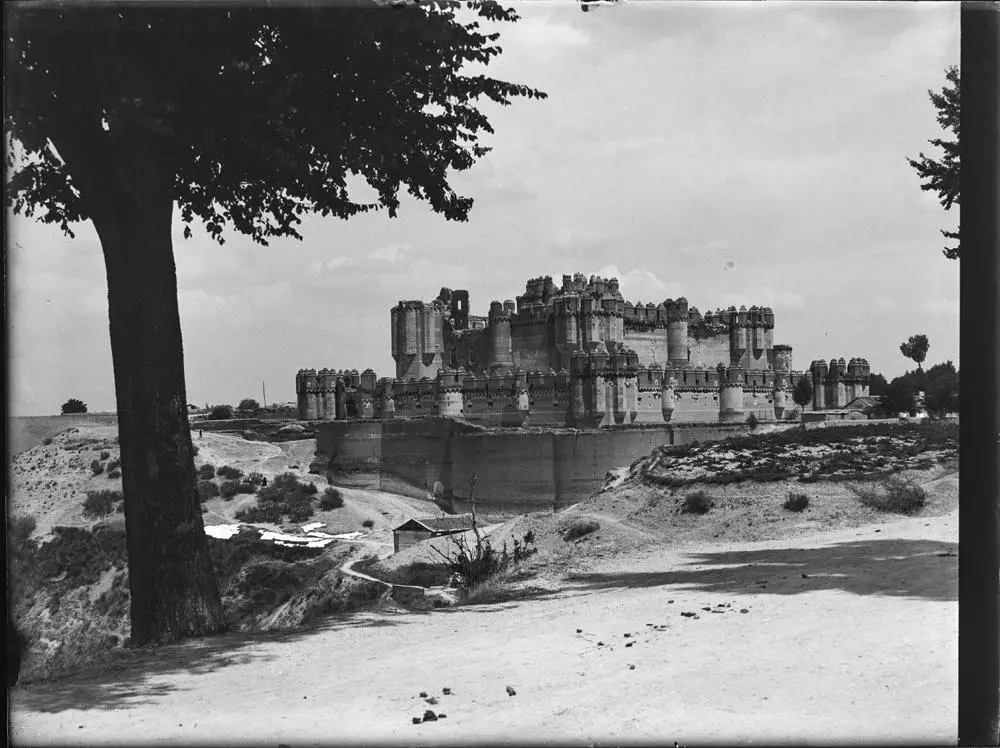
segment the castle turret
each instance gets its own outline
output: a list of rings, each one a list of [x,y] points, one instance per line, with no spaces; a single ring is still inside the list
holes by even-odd
[[[673,374],[673,370],[665,370],[663,373],[661,395],[661,410],[664,422],[670,422],[675,408],[675,389],[677,385],[677,381]]]
[[[443,369],[438,373],[437,384],[437,389],[439,404],[439,415],[456,418],[464,417],[464,398],[460,374],[457,370],[449,369]]]
[[[775,371],[783,371],[790,372],[792,369],[792,346],[780,344],[773,346],[773,367]]]
[[[324,368],[317,373],[317,418],[324,420],[334,420],[336,409],[335,392],[335,375],[330,369]]]
[[[669,364],[676,368],[682,368],[688,366],[688,304],[686,299],[682,297],[675,301],[668,299],[665,303],[667,314],[667,343]]]
[[[738,366],[726,367],[719,365],[720,393],[719,397],[720,407],[719,421],[723,423],[740,423],[746,420],[744,405],[744,369]]]
[[[489,315],[489,326],[488,333],[490,357],[489,372],[509,372],[514,366],[511,331],[511,311],[506,304],[502,305],[495,300],[491,305]],[[511,307],[514,302],[509,302]]]
[[[397,364],[396,377],[401,378],[435,376],[443,364],[444,334],[444,306],[441,301],[437,300],[425,305],[422,301],[401,301],[390,311],[392,346],[392,355]]]
[[[826,408],[826,399],[825,392],[827,375],[829,370],[826,362],[822,360],[814,360],[810,367],[810,374],[812,378],[813,394],[813,410],[822,410]]]

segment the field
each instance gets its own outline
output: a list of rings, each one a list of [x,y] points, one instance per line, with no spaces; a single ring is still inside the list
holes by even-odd
[[[148,652],[112,646],[78,669],[18,686],[11,694],[13,739],[20,744],[134,742],[155,734],[157,740],[287,743],[382,741],[425,743],[491,739],[580,741],[845,742],[887,741],[954,744],[957,646],[957,445],[946,432],[895,431],[864,447],[872,457],[889,460],[885,471],[849,473],[850,456],[830,459],[857,435],[830,429],[823,471],[784,475],[772,467],[821,438],[775,448],[769,441],[697,446],[670,454],[658,452],[616,472],[603,492],[562,513],[529,515],[491,524],[489,536],[496,547],[530,533],[539,552],[476,604],[412,611],[384,598],[305,621],[299,612],[270,618],[273,624]],[[61,474],[66,487],[91,485],[89,448],[100,449],[114,436],[92,427],[29,450],[14,464],[14,511],[38,514],[37,538],[73,517],[65,501],[46,504],[49,476],[37,474],[36,461]],[[433,504],[343,488],[344,507],[315,515],[332,529],[349,531],[372,519],[357,545],[330,551],[329,569],[369,553],[384,557],[379,567],[403,574],[414,563],[433,561],[436,555],[419,546],[391,558],[391,526],[402,517],[437,515]],[[197,459],[277,475],[290,470],[305,481],[325,482],[308,472],[309,441],[268,444],[205,432]],[[903,515],[863,502],[854,488],[885,497],[887,477],[904,480],[924,494],[922,505]],[[231,521],[241,499],[206,501],[206,523]],[[82,465],[67,471],[50,448],[96,438],[70,457]],[[770,479],[717,480],[737,462],[751,466]],[[690,493],[705,495],[707,510],[689,510]],[[808,497],[799,510],[784,508],[792,493]],[[415,725],[427,709],[446,717]],[[690,476],[691,459],[703,470]],[[450,540],[434,541],[446,553]]]

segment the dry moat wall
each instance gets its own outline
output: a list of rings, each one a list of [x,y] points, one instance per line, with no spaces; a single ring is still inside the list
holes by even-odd
[[[747,430],[745,426],[715,425],[665,425],[587,430],[550,430],[486,429],[446,417],[402,420],[327,422],[317,424],[317,453],[312,468],[326,475],[333,485],[375,489],[420,498],[431,498],[453,511],[467,511],[471,480],[475,475],[474,494],[478,509],[485,511],[535,511],[566,506],[585,499],[603,486],[607,471],[629,465],[658,446],[719,439]]]

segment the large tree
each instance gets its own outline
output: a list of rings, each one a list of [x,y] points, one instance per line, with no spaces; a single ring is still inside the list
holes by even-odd
[[[922,363],[925,359],[929,348],[929,341],[927,336],[919,333],[918,335],[910,336],[906,342],[900,344],[900,351],[906,357],[912,360],[917,364],[918,370],[922,368]]]
[[[943,207],[948,210],[960,201],[960,161],[959,144],[960,122],[960,74],[957,66],[951,66],[946,72],[946,83],[940,92],[927,91],[937,112],[937,121],[945,133],[953,136],[930,139],[929,143],[943,151],[940,159],[931,158],[921,152],[917,159],[908,159],[909,164],[913,167],[922,181],[921,190],[936,192]],[[960,237],[957,227],[955,231],[941,230],[946,239],[958,241],[956,246],[944,248],[943,252],[949,259],[957,259],[960,255]]]
[[[158,642],[219,631],[225,624],[201,520],[188,420],[171,225],[175,204],[185,225],[197,221],[221,244],[226,226],[265,246],[272,237],[300,237],[296,228],[306,211],[344,218],[380,208],[395,216],[402,188],[448,219],[465,221],[473,201],[452,191],[449,174],[470,168],[486,151],[480,136],[493,130],[478,104],[483,98],[507,105],[514,97],[542,97],[537,90],[487,77],[481,69],[501,52],[495,33],[486,33],[478,23],[517,20],[514,13],[486,0],[459,11],[456,3],[372,2],[299,7],[264,5],[91,4],[66,7],[44,3],[5,3],[7,203],[14,212],[56,224],[72,236],[72,223],[92,221],[104,251],[126,510],[133,643]],[[378,196],[360,203],[348,188],[351,175],[361,176]]]

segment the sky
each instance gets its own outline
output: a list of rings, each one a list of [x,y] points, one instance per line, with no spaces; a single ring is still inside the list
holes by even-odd
[[[771,306],[775,314],[774,341],[793,346],[793,368],[804,369],[815,359],[863,357],[889,379],[914,366],[898,349],[913,334],[927,334],[931,344],[925,365],[958,358],[958,263],[943,258],[941,230],[957,225],[957,209],[945,213],[934,193],[924,192],[906,157],[938,152],[926,142],[940,134],[927,90],[942,88],[946,68],[959,62],[959,3],[622,3],[583,14],[574,2],[514,2],[521,21],[499,25],[503,53],[488,69],[492,76],[542,89],[547,100],[482,105],[496,131],[484,141],[494,149],[471,170],[452,176],[453,187],[476,200],[467,223],[449,222],[425,205],[405,196],[397,218],[372,213],[345,220],[309,217],[300,228],[305,240],[281,240],[263,248],[230,231],[221,248],[197,227],[188,241],[176,216],[174,238],[189,402],[204,405],[262,398],[262,382],[269,403],[295,400],[294,377],[299,368],[372,368],[381,376],[393,376],[388,311],[399,299],[434,299],[442,287],[470,290],[471,314],[486,315],[491,299],[514,299],[531,277],[580,273],[619,277],[626,300],[646,303],[684,296],[702,311],[729,306]],[[69,397],[81,398],[93,412],[115,410],[104,260],[92,224],[80,224],[71,240],[56,228],[8,214],[8,414],[53,415]]]

